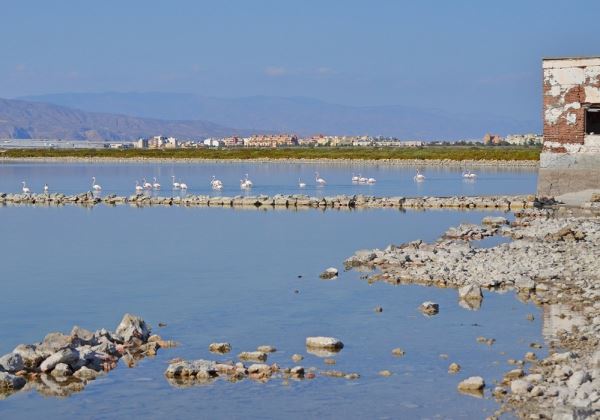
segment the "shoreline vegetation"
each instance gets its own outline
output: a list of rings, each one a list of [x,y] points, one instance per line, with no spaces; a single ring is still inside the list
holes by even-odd
[[[0,160],[71,161],[195,161],[241,162],[252,161],[321,162],[342,162],[387,163],[403,165],[436,164],[453,164],[513,166],[537,166],[541,149],[537,147],[515,147],[505,146],[501,147],[469,146],[430,146],[428,147],[402,148],[291,148],[269,149],[265,148],[239,149],[10,149],[0,150]]]

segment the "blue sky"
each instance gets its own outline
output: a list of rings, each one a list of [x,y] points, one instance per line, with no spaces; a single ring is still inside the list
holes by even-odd
[[[536,119],[540,116],[541,58],[545,56],[600,55],[600,34],[598,30],[599,0],[545,1],[401,1],[303,0],[292,1],[240,0],[190,1],[184,0],[154,1],[4,0],[2,4],[0,75],[0,97],[66,92],[139,91],[181,92],[233,97],[254,95],[307,96],[338,103],[364,105],[398,104],[435,108],[468,113],[482,111],[522,119]]]

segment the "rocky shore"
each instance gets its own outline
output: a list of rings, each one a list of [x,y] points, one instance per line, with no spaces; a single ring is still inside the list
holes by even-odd
[[[159,348],[173,347],[175,343],[163,340],[160,336],[151,334],[151,329],[142,318],[126,313],[114,332],[103,329],[92,332],[77,326],[68,334],[57,332],[50,333],[39,343],[18,345],[12,352],[0,357],[0,400],[18,391],[34,389],[42,395],[64,397],[83,390],[88,382],[108,372],[116,367],[119,360],[123,360],[129,367],[133,367],[137,361],[147,356],[155,355]]]
[[[363,195],[341,195],[325,197],[312,197],[300,194],[265,196],[267,195],[252,196],[216,197],[203,195],[159,196],[140,194],[129,196],[119,196],[112,194],[102,196],[89,192],[73,195],[57,193],[43,194],[13,194],[0,192],[0,205],[34,205],[51,206],[76,205],[89,207],[101,204],[110,206],[127,205],[140,207],[151,206],[219,207],[268,209],[273,208],[315,208],[356,209],[379,208],[418,209],[439,209],[513,210],[528,209],[550,203],[546,201],[541,201],[532,195],[506,196],[465,196],[443,197],[378,197]]]
[[[457,299],[460,305],[474,311],[481,306],[483,298],[482,290],[497,291],[514,289],[521,300],[534,302],[552,315],[545,321],[544,330],[550,333],[547,344],[549,356],[541,359],[532,351],[525,354],[522,361],[512,361],[519,366],[507,372],[502,381],[487,389],[485,395],[497,399],[502,405],[495,417],[511,411],[521,418],[555,418],[559,419],[600,418],[600,217],[590,212],[564,208],[551,209],[528,209],[517,212],[515,221],[510,223],[504,218],[484,218],[482,225],[462,225],[448,230],[436,243],[415,241],[380,249],[358,251],[344,262],[347,269],[375,270],[368,278],[368,282],[382,281],[394,284],[416,284],[457,289]],[[489,248],[475,248],[469,241],[495,235],[510,237],[512,241]],[[456,386],[463,392],[468,389],[483,393],[485,372],[481,372],[481,377],[464,378]],[[541,345],[534,343],[533,349],[540,349]]]
[[[119,158],[111,157],[74,157],[70,156],[58,157],[43,157],[13,158],[0,155],[0,162],[65,163],[181,163],[185,164],[212,163],[231,163],[235,164],[244,163],[260,164],[264,163],[309,164],[333,166],[339,165],[343,166],[360,164],[365,165],[408,166],[437,166],[467,168],[496,167],[519,168],[529,168],[536,169],[539,165],[539,161],[535,160],[465,160],[443,159],[377,159],[315,158],[267,158],[245,159],[216,159],[194,158],[166,158],[144,157]]]

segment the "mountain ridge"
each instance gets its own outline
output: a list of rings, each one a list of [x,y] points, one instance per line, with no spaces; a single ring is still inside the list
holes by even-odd
[[[31,139],[31,138],[99,141],[110,140],[132,140],[142,137],[147,137],[160,134],[173,136],[185,139],[211,137],[216,136],[247,135],[257,131],[253,129],[236,129],[227,127],[211,122],[199,120],[169,120],[137,117],[121,114],[93,112],[47,103],[12,99],[0,99],[0,137],[12,139]]]
[[[105,92],[101,93],[70,93],[30,96],[23,98],[97,112],[114,112],[146,118],[197,120],[211,121],[224,126],[257,127],[282,132],[289,132],[301,135],[321,134],[344,135],[378,135],[393,136],[405,139],[440,140],[454,140],[480,138],[487,132],[502,134],[533,132],[540,132],[540,121],[516,120],[488,114],[468,114],[432,108],[426,109],[402,105],[373,105],[361,106],[336,104],[309,97],[285,97],[258,95],[235,98],[220,98],[187,93],[149,92]]]

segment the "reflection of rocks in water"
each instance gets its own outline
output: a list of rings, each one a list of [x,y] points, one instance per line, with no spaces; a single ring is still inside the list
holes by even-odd
[[[307,353],[311,354],[318,357],[325,358],[334,356],[339,353],[342,349],[323,349],[307,347],[306,349]]]
[[[44,396],[65,397],[83,390],[86,384],[116,367],[121,357],[129,367],[133,367],[138,360],[148,356],[154,356],[159,348],[173,347],[175,343],[162,340],[159,336],[150,334],[150,329],[143,319],[126,313],[114,333],[103,329],[92,332],[79,327],[74,327],[70,334],[49,333],[42,342],[30,345],[19,344],[10,354],[0,357],[0,392],[3,398],[18,390],[35,390]]]
[[[68,397],[75,393],[80,392],[85,388],[86,382],[76,378],[71,377],[69,378],[62,378],[58,380],[52,376],[47,374],[41,374],[37,379],[28,382],[27,388],[35,390],[42,395],[49,397]]]
[[[571,305],[563,304],[543,305],[543,325],[542,332],[545,340],[550,342],[556,340],[556,339],[562,331],[571,332],[575,326],[575,328],[579,328],[585,326],[587,323],[585,315],[581,312],[576,312],[571,309]]]
[[[483,299],[476,300],[470,299],[472,300],[459,299],[458,303],[460,307],[461,307],[468,310],[476,311],[480,309],[482,304]]]

